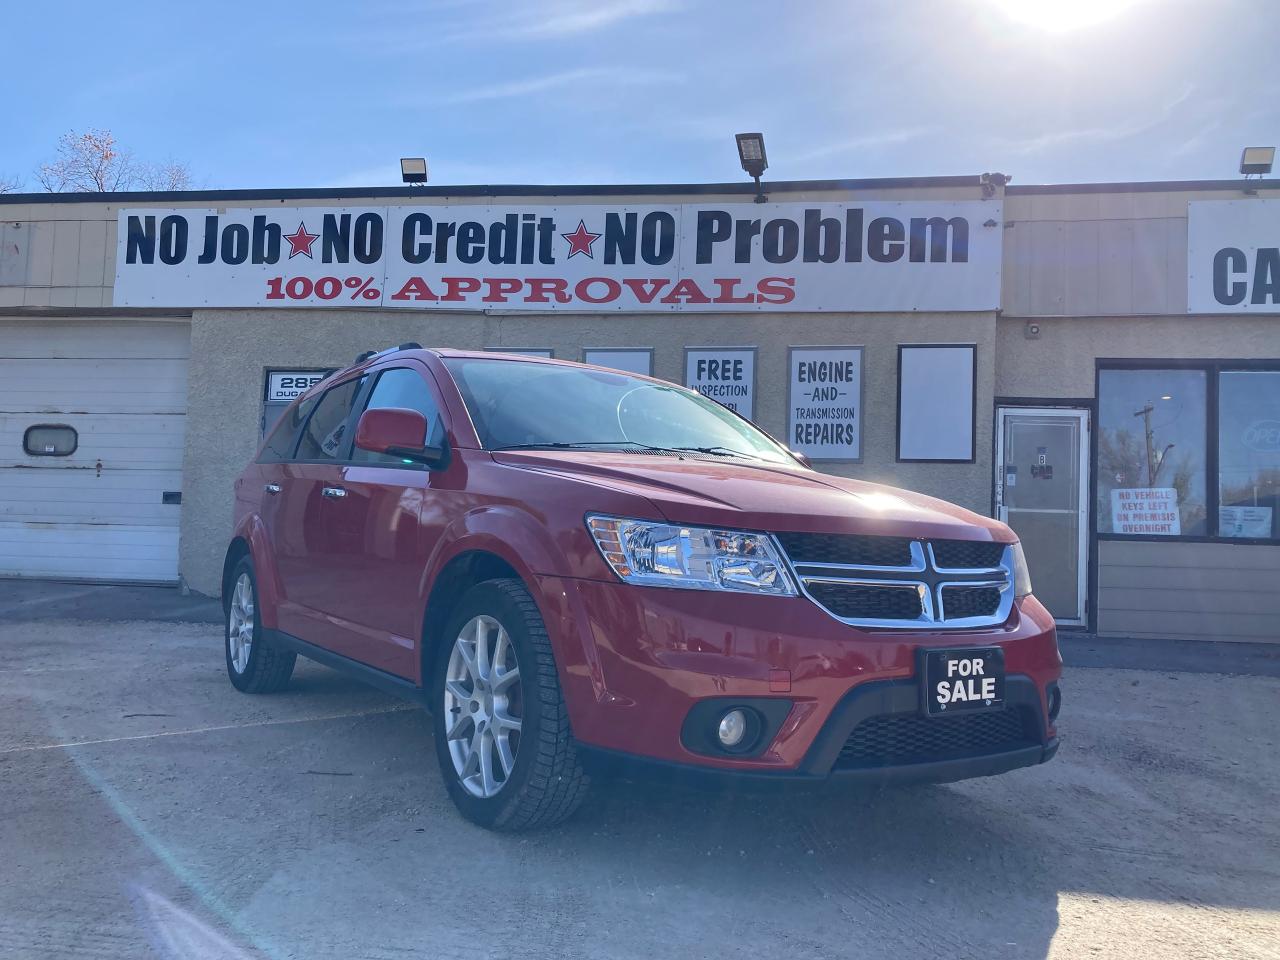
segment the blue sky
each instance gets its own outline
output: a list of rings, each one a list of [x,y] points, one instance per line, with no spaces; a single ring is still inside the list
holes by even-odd
[[[17,176],[38,190],[32,171],[67,130],[105,126],[142,159],[176,158],[189,164],[197,185],[218,188],[398,184],[398,156],[427,155],[433,184],[720,181],[740,178],[732,134],[741,130],[763,130],[771,160],[767,178],[785,179],[1011,173],[1016,183],[1233,177],[1241,146],[1280,142],[1279,22],[1274,0],[1001,0],[555,0],[494,3],[463,0],[82,3],[10,0],[4,6],[6,70],[0,101],[0,175]]]

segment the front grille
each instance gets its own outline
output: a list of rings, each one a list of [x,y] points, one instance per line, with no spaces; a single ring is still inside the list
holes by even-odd
[[[886,629],[929,625],[962,629],[996,625],[1008,619],[1013,605],[1013,577],[1006,544],[951,540],[924,541],[901,537],[790,532],[775,535],[786,553],[804,593],[833,616],[850,625]]]
[[[864,566],[912,566],[911,543],[910,538],[853,535],[802,533],[781,533],[776,536],[795,564],[840,564]]]
[[[941,568],[980,569],[999,567],[1006,545],[1001,543],[949,540],[937,540],[931,542],[937,566]]]
[[[807,585],[810,595],[820,604],[836,616],[848,619],[898,620],[916,620],[921,617],[923,609],[919,591],[913,587],[872,586],[835,582],[811,581]]]
[[[857,725],[840,751],[835,767],[844,769],[895,766],[1000,753],[1037,743],[1031,719],[1023,709],[1012,707],[1001,711],[930,719],[920,714],[893,714],[874,716]]]
[[[945,620],[954,620],[977,617],[989,617],[995,614],[1001,602],[1001,591],[994,587],[962,587],[948,586],[941,589],[943,615]]]

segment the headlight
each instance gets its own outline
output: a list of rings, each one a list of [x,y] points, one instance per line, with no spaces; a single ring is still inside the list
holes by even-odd
[[[1013,571],[1016,597],[1021,598],[1031,594],[1032,586],[1029,571],[1023,549],[1020,542],[1014,542],[1013,547]]]
[[[756,593],[793,597],[797,592],[773,538],[769,534],[692,527],[656,522],[592,515],[587,517],[587,526],[605,559],[624,582],[637,585]]]

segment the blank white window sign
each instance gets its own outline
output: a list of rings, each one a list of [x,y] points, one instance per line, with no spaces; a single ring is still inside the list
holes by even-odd
[[[900,349],[898,460],[919,460],[972,461],[974,457],[974,399],[975,347],[966,345],[926,346],[903,345]]]
[[[625,372],[647,376],[652,376],[653,353],[651,349],[586,349],[583,354],[585,363],[611,368]]]

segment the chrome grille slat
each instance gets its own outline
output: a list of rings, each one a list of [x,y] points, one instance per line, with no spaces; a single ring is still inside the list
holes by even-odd
[[[921,628],[962,629],[997,625],[1008,619],[1014,601],[1011,547],[1006,544],[944,540],[932,541],[860,535],[814,534],[777,534],[803,593],[832,617],[850,625],[883,629]],[[939,559],[960,563],[999,557],[996,566],[944,566]],[[901,592],[909,589],[918,595],[918,604],[906,602]],[[891,566],[879,562],[886,557],[906,562]],[[842,562],[860,557],[868,558],[868,563]],[[876,615],[888,611],[899,614],[893,617]],[[955,615],[947,614],[948,598]],[[918,616],[905,615],[918,609]],[[881,539],[889,542],[883,545],[874,542]]]

